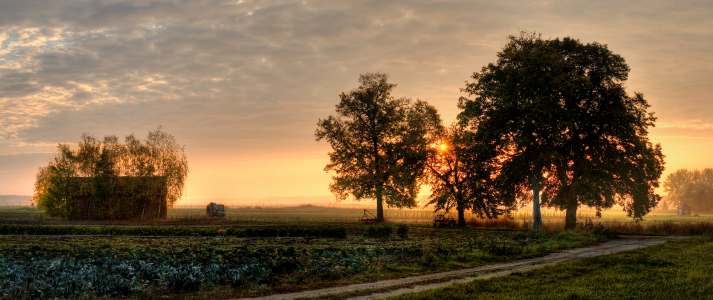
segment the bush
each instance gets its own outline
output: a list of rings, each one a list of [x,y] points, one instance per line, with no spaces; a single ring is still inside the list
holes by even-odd
[[[393,231],[393,229],[391,225],[382,225],[380,226],[372,226],[368,227],[365,233],[364,237],[371,238],[384,238],[382,239],[388,238],[392,235]]]
[[[347,237],[347,229],[343,227],[330,228],[332,227],[312,228],[289,227],[287,228],[248,228],[244,229],[230,228],[226,230],[226,236],[245,237],[309,237],[332,238],[340,238],[342,239]]]
[[[8,225],[0,225],[0,235],[102,235],[125,236],[208,236],[212,237],[219,236],[244,237],[307,237],[330,238],[346,238],[347,232],[344,227],[340,227],[332,228],[328,227],[320,228],[261,228],[255,229],[251,228],[243,229],[229,228],[224,231],[220,231],[216,228],[198,228],[163,226],[107,227],[75,226],[50,226],[38,225],[20,226],[12,224]]]
[[[405,224],[399,224],[396,231],[397,235],[403,239],[407,238],[408,237],[409,227]]]

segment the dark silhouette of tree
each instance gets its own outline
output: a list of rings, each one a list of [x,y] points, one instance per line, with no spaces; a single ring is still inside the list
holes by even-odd
[[[367,73],[359,76],[360,87],[349,92],[340,94],[340,103],[336,105],[337,116],[332,116],[318,121],[315,134],[317,142],[324,139],[332,146],[333,151],[329,153],[330,161],[324,171],[335,171],[330,189],[339,202],[351,195],[358,201],[365,199],[375,199],[377,204],[377,219],[383,220],[383,201],[389,206],[400,207],[416,207],[416,197],[420,189],[419,180],[423,173],[427,147],[435,140],[434,132],[438,132],[442,122],[435,108],[424,101],[402,98],[396,99],[390,94],[396,85],[387,82],[388,75],[376,73]]]
[[[533,192],[534,229],[541,227],[539,208],[539,192],[543,191],[542,204],[566,210],[566,228],[574,228],[576,224],[576,212],[579,205],[594,207],[599,210],[621,204],[629,216],[639,220],[659,202],[660,196],[654,193],[664,164],[660,145],[652,145],[648,139],[648,128],[654,126],[655,117],[646,111],[649,105],[640,93],[630,96],[626,93],[624,84],[628,77],[629,68],[622,57],[611,52],[606,46],[597,43],[585,44],[570,38],[546,40],[533,33],[522,32],[519,37],[510,36],[508,43],[498,55],[497,63],[483,67],[482,71],[471,76],[477,81],[467,84],[464,91],[476,97],[472,100],[462,97],[458,105],[464,110],[458,117],[477,130],[478,138],[484,141],[496,143],[500,152],[509,156],[504,162],[501,174],[503,180],[516,185],[520,191],[530,187]]]
[[[513,208],[515,197],[508,197],[496,188],[497,181],[492,178],[497,173],[497,164],[492,150],[474,140],[473,135],[455,124],[445,130],[438,139],[437,143],[431,147],[426,165],[425,183],[429,184],[432,192],[429,198],[429,204],[435,205],[435,209],[448,211],[454,207],[458,213],[458,226],[465,226],[465,221],[464,211],[470,210],[481,217],[495,218]]]

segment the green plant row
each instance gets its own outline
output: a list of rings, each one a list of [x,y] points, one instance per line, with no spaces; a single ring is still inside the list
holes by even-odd
[[[347,238],[347,230],[343,227],[333,227],[311,228],[290,227],[282,228],[266,227],[268,228],[249,228],[243,229],[229,228],[225,230],[225,235],[239,237],[307,237],[311,236],[329,238]]]
[[[342,227],[304,228],[250,228],[244,229],[230,228],[223,230],[215,228],[203,228],[160,226],[115,227],[65,226],[30,225],[9,225],[5,224],[0,226],[0,235],[100,235],[133,236],[199,236],[216,237],[220,236],[237,237],[308,237],[331,238],[346,238],[347,234],[346,229]]]
[[[299,273],[326,278],[337,278],[365,271],[373,263],[391,262],[415,255],[420,255],[420,249],[383,248],[367,249],[362,247],[347,249],[323,249],[297,250],[293,248],[257,249],[238,247],[230,251],[185,250],[176,252],[147,249],[133,251],[125,249],[98,248],[92,251],[79,248],[59,250],[34,247],[30,249],[0,249],[0,293],[22,299],[67,298],[90,296],[124,296],[139,292],[153,285],[162,286],[173,292],[190,291],[217,285],[239,286],[249,282],[268,283],[274,275]]]

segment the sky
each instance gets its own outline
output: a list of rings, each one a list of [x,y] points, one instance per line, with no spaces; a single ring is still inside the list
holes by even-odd
[[[438,109],[445,123],[452,123],[459,111],[455,104],[471,74],[494,60],[510,35],[517,35],[522,30],[535,31],[547,38],[573,37],[584,43],[599,42],[624,58],[631,68],[626,91],[643,93],[659,120],[650,132],[650,141],[661,144],[666,158],[666,174],[681,168],[713,168],[713,55],[713,1],[244,1],[67,1],[0,0],[0,194],[32,194],[36,170],[47,163],[58,143],[76,143],[82,133],[124,136],[133,133],[142,138],[159,125],[185,146],[190,169],[184,203],[218,198],[305,197],[329,195],[330,174],[323,171],[330,148],[327,143],[314,141],[317,120],[332,115],[341,94],[357,87],[359,73],[386,72],[397,86],[393,96],[426,100]]]

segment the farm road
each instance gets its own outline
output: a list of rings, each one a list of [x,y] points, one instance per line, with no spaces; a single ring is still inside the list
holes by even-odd
[[[354,297],[348,299],[375,299],[446,286],[459,282],[465,282],[477,279],[485,279],[533,269],[545,266],[587,257],[597,256],[635,249],[684,238],[676,236],[621,236],[621,238],[603,243],[586,247],[572,249],[557,253],[552,253],[542,257],[495,264],[479,267],[396,279],[367,283],[355,284],[344,286],[275,295],[253,298],[241,298],[236,300],[252,299],[257,300],[268,300],[311,298],[348,293],[374,291],[367,295]],[[375,291],[391,289],[383,292]]]

